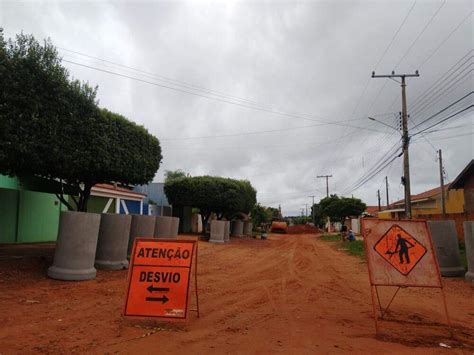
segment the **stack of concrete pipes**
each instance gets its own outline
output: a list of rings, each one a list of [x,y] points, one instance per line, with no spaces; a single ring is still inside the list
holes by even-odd
[[[218,220],[211,220],[210,231],[210,237],[209,242],[214,243],[222,243],[229,242],[230,240],[230,221]]]
[[[54,279],[65,280],[88,280],[96,278],[96,269],[113,270],[120,270],[128,267],[127,255],[130,255],[135,237],[176,238],[178,234],[179,218],[158,216],[110,214],[98,214],[66,211],[61,213],[60,223],[53,265],[48,270],[48,276]]]
[[[474,285],[474,221],[468,221],[464,222],[464,234],[466,250],[466,254],[468,265],[468,269],[465,273],[465,269],[461,261],[458,238],[457,237],[455,223],[453,220],[448,220],[444,221],[428,221],[428,225],[432,236],[434,247],[440,270],[442,276],[449,277],[465,276],[466,281]]]
[[[230,236],[240,237],[247,236],[252,236],[252,232],[253,226],[252,222],[248,221],[235,220],[233,221],[228,221],[212,220],[210,228],[210,237],[209,242],[216,243],[222,243],[230,241]]]

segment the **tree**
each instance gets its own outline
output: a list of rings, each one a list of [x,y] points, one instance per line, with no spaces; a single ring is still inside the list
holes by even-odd
[[[164,188],[167,198],[173,206],[180,207],[184,207],[188,206],[198,208],[202,216],[203,226],[207,224],[209,218],[212,213],[216,213],[218,219],[226,218],[229,219],[240,213],[249,213],[252,209],[256,202],[256,191],[248,181],[231,179],[222,177],[202,176],[196,177],[182,177],[166,181]]]
[[[183,170],[179,169],[177,170],[166,170],[164,176],[165,174],[165,182],[174,179],[189,176],[189,174],[185,173]]]
[[[91,189],[96,183],[104,183],[145,184],[153,178],[161,162],[161,148],[158,140],[143,128],[112,112],[98,108],[96,98],[97,89],[77,80],[71,80],[67,71],[63,66],[56,50],[49,40],[40,45],[33,37],[22,34],[16,36],[16,40],[5,41],[0,29],[0,173],[12,176],[35,176],[58,182],[57,197],[71,210],[86,211]],[[72,204],[65,195],[65,187],[70,188]]]
[[[366,208],[366,204],[359,199],[355,198],[351,198],[339,197],[336,195],[332,195],[329,197],[325,198],[320,201],[319,205],[320,213],[320,218],[328,217],[335,221],[339,221],[343,222],[346,218],[360,216],[364,212]]]
[[[323,212],[321,205],[316,203],[311,208],[311,217],[312,219],[314,215],[314,219],[313,223],[316,225],[314,226],[320,226],[324,225],[324,217],[326,217]]]

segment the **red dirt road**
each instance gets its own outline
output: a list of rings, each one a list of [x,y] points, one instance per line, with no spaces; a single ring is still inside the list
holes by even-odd
[[[249,239],[240,240],[232,239],[231,244],[219,245],[199,242],[199,282],[201,318],[191,311],[188,322],[170,323],[153,320],[123,319],[121,315],[128,271],[99,272],[96,280],[84,282],[63,282],[47,279],[45,275],[51,259],[0,260],[0,353],[70,353],[74,352],[119,353],[302,353],[353,352],[376,353],[414,353],[453,352],[471,354],[474,349],[474,289],[460,279],[445,279],[444,281],[455,338],[450,340],[446,326],[439,290],[419,289],[402,289],[392,305],[389,320],[380,323],[384,335],[376,339],[375,333],[366,264],[360,260],[335,249],[332,243],[319,240],[313,235],[271,235],[268,241]],[[439,342],[453,346],[451,350],[440,347]]]

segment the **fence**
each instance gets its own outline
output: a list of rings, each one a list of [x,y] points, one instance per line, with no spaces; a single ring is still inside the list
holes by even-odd
[[[464,241],[464,235],[463,222],[468,221],[474,221],[474,213],[452,213],[448,214],[444,214],[446,215],[437,214],[418,215],[414,217],[418,219],[423,219],[435,221],[444,220],[453,220],[455,221],[457,236],[460,241]]]

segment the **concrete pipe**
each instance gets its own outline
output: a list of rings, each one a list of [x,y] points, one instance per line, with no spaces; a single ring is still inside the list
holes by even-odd
[[[101,215],[97,214],[81,212],[65,211],[61,213],[57,240],[54,257],[53,265],[49,268],[47,273],[48,277],[55,279],[77,281],[94,279],[96,276],[96,270],[94,265]]]
[[[253,225],[252,222],[248,221],[244,221],[243,224],[243,234],[247,236],[252,236]]]
[[[224,243],[224,232],[226,223],[225,221],[217,220],[213,220],[211,221],[210,230],[210,238],[209,242],[214,243]]]
[[[232,224],[232,228],[231,235],[241,237],[243,234],[243,222],[239,220],[235,220]]]
[[[171,232],[171,236],[172,238],[176,238],[178,236],[179,230],[180,218],[176,217],[171,217],[172,219]]]
[[[223,221],[225,222],[224,231],[224,242],[229,242],[230,240],[230,221]]]
[[[139,237],[148,238],[153,238],[154,234],[155,224],[155,216],[139,215],[132,215],[130,231],[127,254],[129,255],[132,253],[133,245],[135,238]]]
[[[118,270],[128,268],[127,252],[131,226],[132,216],[120,214],[104,213],[101,217],[95,262],[95,267],[98,269],[111,270]]]
[[[466,254],[468,266],[468,270],[465,275],[466,281],[470,283],[474,286],[474,221],[466,221],[463,223],[464,231],[465,244],[466,250]]]
[[[154,238],[166,239],[167,238],[173,238],[172,232],[173,218],[174,217],[160,216],[156,216],[155,226],[154,233]]]
[[[456,233],[455,223],[452,219],[448,221],[429,221],[427,222],[430,229],[438,262],[442,276],[450,277],[463,276],[465,271],[461,261],[458,241]]]

